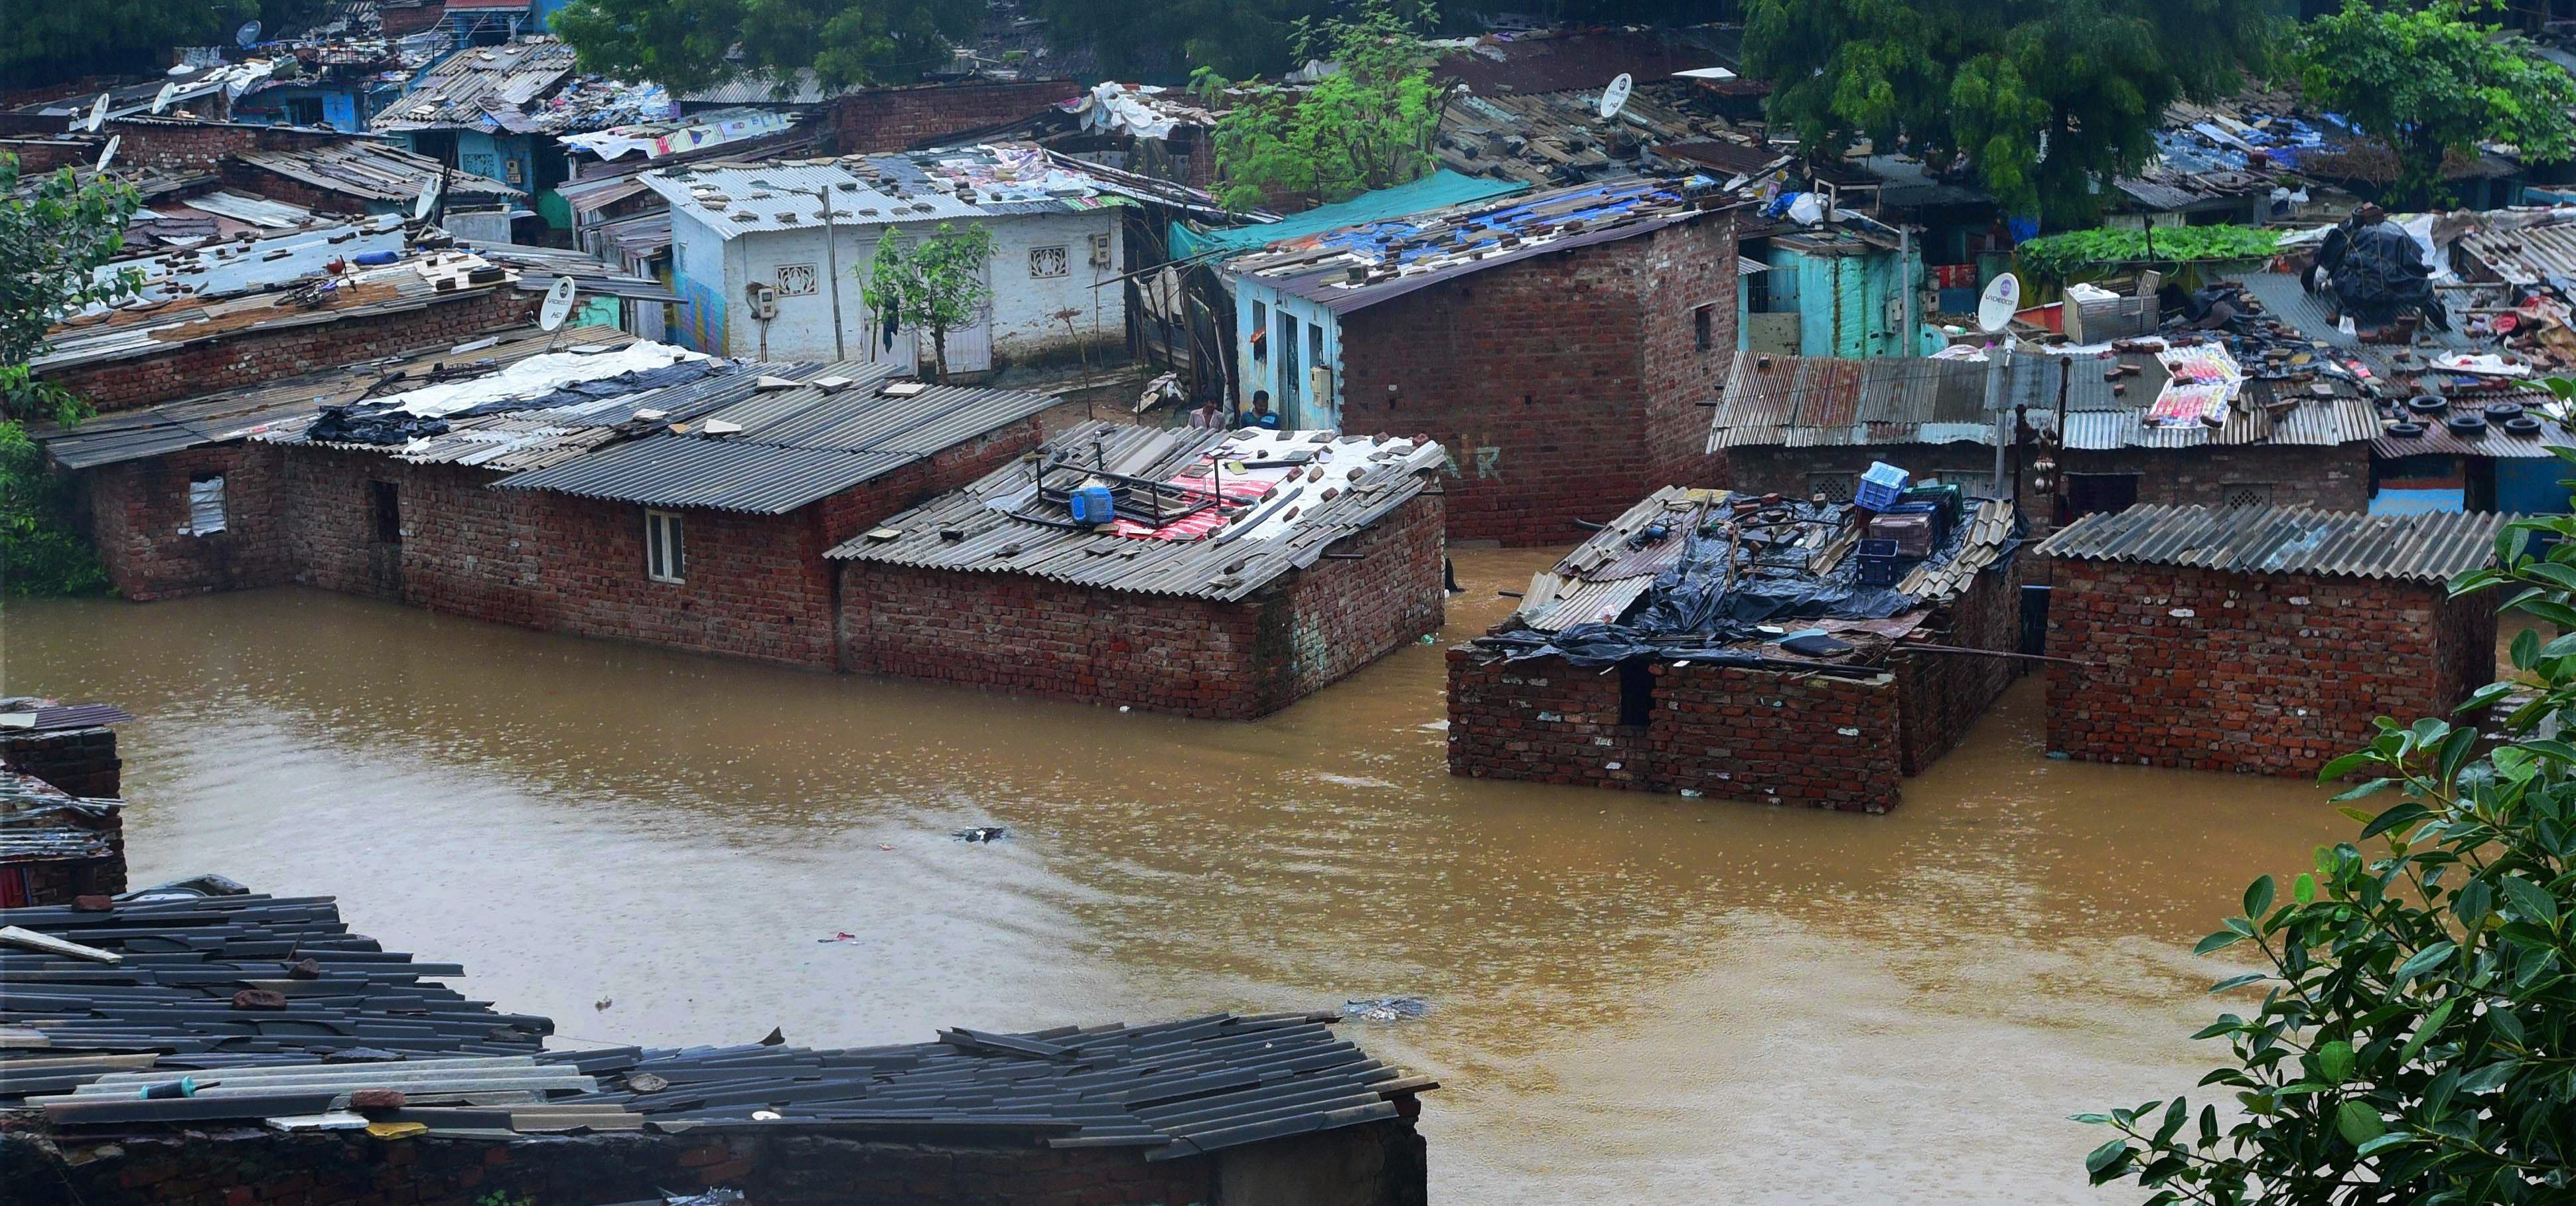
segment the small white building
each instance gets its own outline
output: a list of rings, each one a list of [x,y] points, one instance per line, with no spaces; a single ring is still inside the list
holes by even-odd
[[[892,360],[909,365],[930,360],[929,333],[881,330],[862,295],[882,234],[891,226],[900,240],[925,237],[942,222],[988,228],[995,248],[986,268],[992,297],[979,321],[945,336],[951,373],[983,372],[1003,363],[1074,357],[1091,345],[1123,350],[1127,340],[1121,212],[1134,201],[1115,186],[1033,146],[982,146],[926,152],[651,171],[639,178],[669,202],[679,322],[674,339],[698,350],[736,357],[785,360]],[[820,198],[831,197],[828,221]],[[835,307],[842,342],[835,344]]]

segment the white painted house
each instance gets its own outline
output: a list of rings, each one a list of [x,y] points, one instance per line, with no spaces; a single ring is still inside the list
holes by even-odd
[[[1069,355],[1090,344],[1124,348],[1126,332],[1121,210],[1134,202],[1119,188],[1033,146],[986,146],[925,152],[651,171],[639,178],[670,203],[676,291],[683,297],[676,339],[698,350],[738,357],[789,360],[892,360],[909,365],[930,359],[929,333],[880,330],[861,295],[882,234],[891,226],[899,239],[925,238],[940,222],[986,227],[995,247],[986,272],[993,297],[979,323],[946,333],[950,372],[981,372],[1003,363]]]

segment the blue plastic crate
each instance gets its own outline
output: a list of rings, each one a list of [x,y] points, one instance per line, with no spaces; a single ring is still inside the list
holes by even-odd
[[[1901,468],[1881,462],[1874,462],[1859,479],[1854,500],[1857,505],[1875,511],[1884,511],[1898,504],[1911,481],[1910,474]]]

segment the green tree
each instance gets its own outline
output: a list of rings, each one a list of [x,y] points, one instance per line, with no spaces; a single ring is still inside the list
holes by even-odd
[[[2487,0],[2436,0],[2419,8],[2347,0],[2342,9],[2304,26],[2296,43],[2294,59],[2305,97],[2313,106],[2342,115],[2396,156],[2399,172],[2391,187],[2391,201],[2411,208],[2443,201],[2442,166],[2451,154],[2474,154],[2479,142],[2512,143],[2525,161],[2562,161],[2576,149],[2576,127],[2568,113],[2576,104],[2576,84],[2563,69],[2534,55],[2522,38],[2502,36],[2475,16],[2502,7]]]
[[[989,230],[981,226],[955,227],[943,221],[932,235],[908,250],[897,239],[892,226],[885,229],[862,293],[867,305],[881,319],[891,314],[902,327],[930,330],[934,352],[932,379],[947,379],[946,335],[949,330],[971,324],[992,295],[984,273],[994,247]]]
[[[2121,1132],[2086,1159],[2094,1184],[2132,1178],[2156,1203],[2565,1203],[2576,1196],[2576,858],[2576,746],[2541,724],[2576,716],[2576,634],[2549,639],[2525,630],[2510,646],[2518,681],[2476,692],[2464,713],[2528,692],[2492,734],[2432,717],[2406,725],[2384,718],[2372,746],[2326,766],[2324,781],[2365,776],[2338,799],[2403,796],[2378,812],[2343,809],[2362,824],[2358,840],[2322,848],[2282,901],[2268,875],[2247,889],[2241,913],[2199,944],[2200,953],[2253,950],[2261,969],[2221,980],[2211,991],[2264,994],[2251,1016],[2226,1012],[2196,1037],[2226,1039],[2232,1056],[2199,1081],[2234,1091],[2229,1116],[2181,1097],[2076,1118]],[[2497,543],[2500,568],[2469,573],[2452,584],[2455,595],[2513,586],[2505,607],[2576,633],[2576,517],[2515,521]]]
[[[1365,0],[1350,19],[1298,20],[1293,31],[1298,55],[1330,61],[1337,69],[1307,88],[1257,85],[1220,121],[1212,136],[1222,202],[1236,209],[1255,208],[1267,198],[1296,198],[1322,204],[1418,178],[1433,168],[1432,142],[1445,100],[1445,89],[1434,82],[1430,61],[1416,34],[1431,18],[1429,6],[1405,0]],[[1211,95],[1235,86],[1205,67],[1194,76],[1193,88]]]
[[[2262,5],[2243,0],[1750,0],[1745,40],[1748,74],[1775,82],[1768,110],[1771,121],[1793,130],[1809,153],[1841,153],[1865,138],[1881,151],[1904,149],[1941,171],[1963,161],[2008,211],[2076,225],[2098,213],[2098,188],[2149,163],[2164,109],[2177,100],[2215,100],[2240,90],[2245,72],[2266,63],[2273,30]]]
[[[800,70],[811,69],[826,86],[908,81],[949,64],[948,45],[974,32],[986,8],[973,0],[893,0],[889,3],[852,4],[844,0],[575,0],[555,16],[552,29],[575,49],[584,70],[659,83],[675,92],[695,90],[742,75],[766,73],[784,82]]]
[[[23,595],[94,591],[106,583],[95,557],[63,523],[63,484],[48,470],[43,452],[25,432],[30,419],[74,424],[91,412],[87,404],[52,382],[37,379],[29,363],[49,349],[48,335],[58,319],[87,305],[130,295],[138,282],[132,272],[100,278],[97,273],[123,246],[123,228],[139,201],[133,188],[107,181],[80,182],[70,169],[24,180],[17,157],[0,152],[0,368],[0,567],[9,593]]]

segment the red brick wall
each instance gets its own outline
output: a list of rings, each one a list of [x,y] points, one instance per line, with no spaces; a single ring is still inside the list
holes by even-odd
[[[1899,701],[1903,723],[1902,768],[1907,775],[1917,775],[1960,742],[1977,719],[2032,662],[1958,654],[1900,652]],[[2004,571],[1980,574],[1968,591],[1934,616],[1921,635],[1927,643],[2008,652],[2018,651],[2020,642],[2019,559]]]
[[[1449,650],[1449,764],[1453,775],[1654,791],[1882,813],[1898,803],[1902,761],[1899,673],[1856,679],[1708,665],[1656,664],[1650,720],[1644,725],[1621,725],[1621,672],[1571,666],[1556,657],[1484,664],[1480,651],[1464,646]]]
[[[505,285],[439,298],[420,308],[316,323],[244,330],[195,342],[170,341],[169,350],[106,363],[47,371],[43,375],[86,399],[102,412],[130,409],[345,365],[356,361],[463,342],[483,334],[530,323],[543,296]]]
[[[1736,243],[1732,218],[1719,215],[1644,235],[1536,258],[1456,278],[1348,316],[1342,325],[1344,428],[1354,431],[1426,432],[1448,445],[1459,475],[1448,481],[1450,537],[1529,545],[1578,540],[1577,519],[1607,521],[1653,490],[1703,473],[1709,401],[1732,355]],[[1691,306],[1713,305],[1712,349],[1695,349]]]
[[[335,145],[357,137],[343,132],[328,132],[245,124],[189,123],[160,120],[112,119],[103,126],[100,134],[121,137],[116,162],[178,170],[215,171],[227,155],[254,150],[268,150]]]
[[[1035,115],[1055,104],[1080,97],[1083,91],[1078,81],[1050,80],[940,84],[868,89],[834,99],[831,117],[839,154],[861,154],[905,150],[925,140]]]
[[[140,600],[280,584],[294,578],[276,481],[280,451],[268,445],[239,443],[193,449],[153,459],[111,465],[81,472],[76,479],[79,507],[111,582],[126,598]],[[189,534],[188,484],[200,474],[221,474],[226,480],[228,530],[208,537]]]
[[[2074,473],[2123,473],[2139,475],[2139,503],[2223,506],[2230,483],[2268,483],[2275,504],[2352,511],[2368,509],[2369,445],[2357,442],[2330,447],[2253,445],[2172,450],[2128,449],[2095,452],[2078,450],[2060,456],[2061,466]],[[1810,473],[1858,474],[1875,461],[1885,461],[1926,477],[1954,467],[1992,476],[1994,448],[1976,444],[1900,444],[1869,447],[1741,447],[1727,450],[1724,482],[1733,490],[1807,495]],[[2024,450],[2022,511],[2036,525],[2048,522],[2051,498],[2029,489],[2029,459],[2037,454]]]
[[[847,670],[978,686],[1077,702],[1132,706],[1196,717],[1246,719],[1276,710],[1438,626],[1443,611],[1440,498],[1415,498],[1336,550],[1364,554],[1360,560],[1323,559],[1242,603],[1091,589],[1021,574],[944,572],[853,561],[843,570],[842,619]]]
[[[2243,575],[2186,567],[2072,560],[2053,559],[2048,653],[2092,665],[2049,664],[2049,748],[2086,760],[2288,775],[2312,774],[2326,762],[2369,742],[2375,717],[2447,717],[2464,694],[2493,677],[2494,616],[2484,600],[2446,600],[2441,586],[2300,574]]]
[[[738,1190],[759,1206],[833,1206],[848,1202],[1051,1206],[1192,1206],[1219,1200],[1238,1163],[1250,1164],[1282,1144],[1259,1144],[1203,1156],[1150,1163],[1133,1148],[1051,1150],[1026,1137],[906,1142],[784,1126],[728,1135],[704,1129],[683,1135],[629,1133],[524,1138],[508,1143],[435,1137],[386,1142],[344,1132],[282,1135],[253,1128],[85,1139],[0,1130],[0,1198],[22,1206],[464,1206],[495,1199],[549,1206],[649,1200],[721,1186]],[[1295,1139],[1314,1156],[1297,1185],[1297,1200],[1321,1206],[1413,1206],[1424,1198],[1420,1140],[1409,1121],[1388,1120]]]
[[[17,156],[23,173],[31,175],[67,166],[87,167],[96,161],[100,148],[89,143],[58,139],[36,138],[0,139],[0,153]]]
[[[64,857],[0,856],[0,906],[11,907],[71,904],[80,895],[121,893],[128,890],[121,811],[110,809],[97,817],[85,812],[47,813],[27,818],[32,828],[77,828],[105,838],[105,852]],[[96,799],[117,797],[119,766],[112,730],[94,728],[41,734],[21,734],[0,742],[0,787],[26,798],[31,809],[73,794]]]
[[[396,39],[435,27],[443,18],[445,6],[442,0],[410,7],[398,7],[386,6],[381,9],[382,30],[385,37]]]
[[[116,798],[121,796],[121,765],[114,730],[106,726],[38,732],[12,732],[0,737],[0,765],[11,771],[38,778],[63,793],[86,798]]]
[[[322,214],[363,215],[368,212],[366,200],[346,193],[323,190],[263,167],[228,158],[219,165],[220,176],[225,186],[277,201],[302,206]]]

